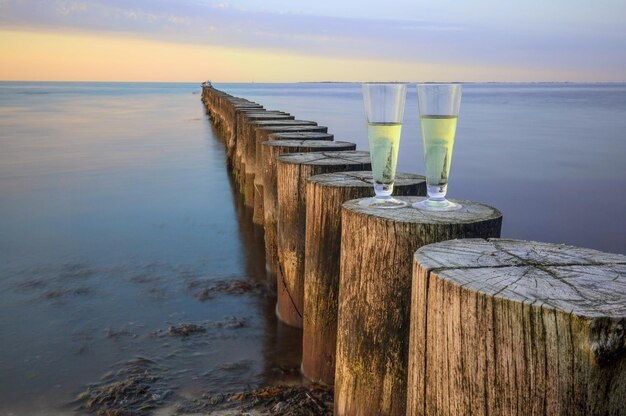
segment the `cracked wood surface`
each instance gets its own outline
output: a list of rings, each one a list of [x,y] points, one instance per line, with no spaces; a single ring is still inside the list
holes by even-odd
[[[304,280],[305,284],[304,297],[303,348],[302,371],[308,379],[330,385],[334,385],[338,297],[339,286],[341,225],[341,210],[343,203],[353,199],[374,196],[372,171],[355,171],[330,173],[313,176],[308,179],[306,190],[306,224]],[[426,195],[425,177],[413,174],[397,173],[393,195]]]
[[[408,415],[626,415],[626,256],[570,246],[529,241],[489,239],[447,241],[422,248],[415,253],[413,277],[408,408]]]
[[[499,237],[502,214],[494,207],[467,201],[459,201],[464,207],[460,211],[442,212],[420,211],[411,207],[396,209],[380,209],[360,206],[357,199],[344,203],[342,213],[341,253],[335,383],[335,415],[405,415],[406,402],[412,269],[412,261],[415,251],[424,245],[456,238],[486,237]],[[411,203],[425,199],[417,197],[397,197]]]
[[[277,183],[276,250],[278,257],[276,274],[278,299],[277,310],[280,319],[291,326],[302,327],[304,292],[304,256],[306,213],[306,184],[309,177],[320,174],[333,172],[369,170],[371,165],[368,151],[324,151],[322,152],[286,154],[277,157],[276,173]],[[268,144],[268,148],[277,147],[272,143],[283,143],[275,141]],[[339,142],[325,142],[329,145],[328,149],[332,149],[331,145]]]

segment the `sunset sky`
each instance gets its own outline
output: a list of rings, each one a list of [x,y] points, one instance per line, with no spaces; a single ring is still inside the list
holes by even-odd
[[[194,0],[76,1],[0,0],[0,80],[159,81],[198,81],[208,79],[223,82],[361,81],[365,80],[450,81],[626,81],[626,1],[536,0],[520,1],[480,0],[472,1],[448,0],[350,1],[330,0],[244,0],[232,1]]]

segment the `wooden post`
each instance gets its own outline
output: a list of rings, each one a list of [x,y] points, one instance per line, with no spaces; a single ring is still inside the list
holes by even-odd
[[[211,88],[212,93],[208,95],[205,101],[217,128],[222,133],[230,132],[235,124],[235,115],[231,113],[233,109],[239,107],[257,108],[257,110],[263,110],[262,106],[245,99],[237,98]],[[222,137],[226,137],[224,133]]]
[[[373,180],[371,171],[331,173],[313,176],[308,179],[306,191],[306,237],[305,241],[304,302],[303,343],[302,371],[306,377],[313,381],[333,385],[334,381],[340,263],[341,217],[341,210],[343,203],[349,200],[373,196]],[[426,195],[425,177],[412,174],[396,173],[393,195]]]
[[[287,113],[275,111],[265,111],[263,112],[247,113],[239,114],[237,121],[237,135],[235,141],[235,150],[233,160],[233,173],[241,187],[243,184],[243,178],[245,175],[244,159],[247,151],[246,148],[250,140],[249,137],[254,135],[254,130],[253,123],[260,121],[279,120],[292,120],[295,118]]]
[[[257,108],[253,107],[240,107],[235,108],[233,121],[229,134],[225,136],[226,153],[227,157],[228,167],[232,168],[233,164],[233,160],[236,149],[236,141],[238,128],[238,124],[237,120],[241,114],[246,114],[259,113],[262,109]]]
[[[517,240],[472,240],[450,241],[421,248],[414,256],[407,415],[566,415],[571,416],[626,415],[626,256],[561,245]]]
[[[358,199],[343,204],[342,217],[341,259],[335,381],[335,415],[405,415],[406,401],[412,261],[415,250],[425,245],[449,239],[479,237],[499,237],[502,217],[498,210],[489,206],[467,201],[456,201],[463,205],[462,210],[446,212],[421,211],[411,207],[396,209],[384,209],[360,206]],[[425,199],[417,197],[398,197],[410,203]]]
[[[246,100],[235,98],[211,88],[204,88],[203,100],[210,115],[216,129],[226,143],[233,133],[233,129],[236,124],[236,115],[232,112],[240,109],[253,109],[257,111],[262,111],[263,107],[256,103]]]
[[[210,115],[214,125],[219,134],[223,139],[226,145],[229,164],[232,154],[232,148],[236,136],[237,114],[241,112],[261,112],[266,110],[259,104],[245,99],[234,97],[210,87],[205,86],[203,89],[203,100]]]
[[[336,142],[328,141],[326,136],[321,140],[316,140],[312,137],[313,133],[302,133],[303,137],[298,139],[269,141],[263,143],[262,161],[263,171],[264,228],[266,260],[266,269],[269,274],[275,276],[278,269],[277,236],[278,201],[277,184],[277,158],[283,154],[329,150],[338,151],[351,151],[356,149],[356,144],[349,142]],[[322,142],[333,143],[328,144]]]
[[[367,170],[371,169],[369,153],[360,151],[303,153],[278,156],[277,161],[277,193],[278,197],[277,236],[276,240],[278,257],[277,284],[277,315],[286,324],[297,327],[302,327],[304,296],[304,256],[306,213],[306,184],[309,177],[320,174],[334,172]]]
[[[233,173],[237,176],[241,158],[242,158],[243,135],[248,134],[248,130],[246,128],[247,121],[262,120],[294,119],[294,117],[285,112],[277,111],[261,110],[259,111],[250,111],[237,114],[235,122],[236,126],[236,134],[234,142],[234,151],[232,156]]]
[[[254,184],[254,199],[253,222],[260,225],[264,225],[263,200],[263,173],[262,144],[264,141],[283,140],[325,140],[332,141],[335,136],[327,133],[328,128],[324,126],[303,125],[305,126],[259,126],[256,130],[256,148]],[[302,136],[298,133],[307,133]],[[282,133],[287,133],[283,137]]]
[[[294,127],[317,126],[317,123],[313,121],[301,120],[256,120],[247,124],[250,129],[250,134],[243,138],[247,141],[244,146],[246,152],[242,162],[245,172],[244,180],[242,187],[244,194],[244,201],[248,207],[254,207],[254,179],[256,175],[256,143],[257,131],[262,128],[271,127],[285,127],[289,126]],[[321,126],[321,129],[328,129],[325,127]]]

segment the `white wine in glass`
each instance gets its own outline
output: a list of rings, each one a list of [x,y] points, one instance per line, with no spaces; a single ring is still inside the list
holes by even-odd
[[[424,151],[425,155],[425,172],[428,184],[436,185],[440,188],[436,192],[445,194],[447,190],[448,178],[450,171],[450,167],[458,118],[457,116],[432,116],[429,115],[420,117]]]
[[[387,84],[379,83],[367,83],[362,86],[367,119],[368,139],[372,168],[375,196],[361,201],[361,205],[383,208],[398,208],[406,206],[406,202],[398,200],[391,196],[393,191],[402,126],[402,122],[406,97],[406,84],[391,83]]]
[[[446,200],[447,189],[461,98],[461,84],[418,84],[418,99],[420,114],[420,121],[424,153],[425,170],[427,186],[428,199],[414,204],[413,206],[419,209],[435,211],[448,211],[460,209],[462,205]]]
[[[402,125],[401,123],[380,123],[370,122],[368,125],[368,139],[373,175],[373,179],[380,184],[391,185],[394,183]]]

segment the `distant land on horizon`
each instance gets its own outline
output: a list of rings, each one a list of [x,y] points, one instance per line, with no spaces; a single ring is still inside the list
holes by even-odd
[[[605,84],[612,85],[625,84],[626,80],[622,81],[525,81],[306,81],[284,82],[280,81],[266,82],[244,81],[210,81],[214,84],[359,84],[371,82],[390,83],[404,83],[408,84],[425,83],[449,83],[472,84],[514,84],[518,85],[531,84],[569,84],[588,85]],[[0,80],[0,83],[67,83],[100,84],[177,84],[200,83],[206,82],[206,80],[199,81],[90,81],[68,80],[58,81],[60,80]]]

